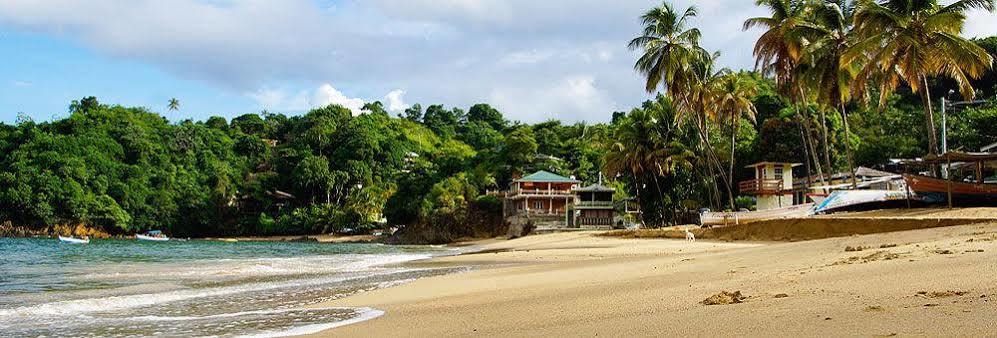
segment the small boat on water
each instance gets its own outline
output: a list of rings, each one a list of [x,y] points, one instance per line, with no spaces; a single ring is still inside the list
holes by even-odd
[[[145,234],[135,234],[137,240],[146,241],[155,241],[159,242],[164,241],[168,241],[171,239],[165,235],[161,231],[155,230],[146,232]]]
[[[59,241],[63,243],[72,244],[87,244],[91,241],[88,237],[81,238],[58,236]]]

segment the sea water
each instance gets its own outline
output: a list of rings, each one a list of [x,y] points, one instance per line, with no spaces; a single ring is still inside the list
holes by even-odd
[[[284,336],[311,333],[380,316],[382,311],[370,308],[315,307],[320,303],[365,291],[404,283],[420,277],[449,273],[463,269],[459,267],[433,268],[406,266],[401,263],[455,253],[447,248],[418,246],[390,246],[374,244],[349,244],[187,241],[149,242],[130,240],[93,240],[87,245],[64,244],[54,239],[22,239],[0,238],[0,336],[22,337],[53,336],[131,337],[136,336]]]

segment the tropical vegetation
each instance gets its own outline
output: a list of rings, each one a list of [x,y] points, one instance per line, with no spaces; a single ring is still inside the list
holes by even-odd
[[[755,45],[756,70],[743,72],[718,67],[718,54],[701,47],[694,6],[680,11],[666,1],[638,18],[644,27],[627,46],[638,53],[635,66],[653,98],[626,112],[606,112],[609,123],[564,123],[554,120],[531,124],[509,121],[502,112],[484,103],[464,108],[416,104],[393,117],[380,102],[366,104],[359,115],[335,104],[295,116],[267,112],[173,122],[148,109],[105,104],[90,96],[70,103],[68,117],[39,123],[21,114],[13,124],[0,124],[0,221],[34,228],[79,222],[121,234],[159,228],[178,236],[328,233],[394,225],[435,229],[451,235],[425,239],[443,242],[455,236],[497,232],[501,227],[502,202],[494,192],[505,189],[513,178],[541,169],[593,183],[602,173],[617,190],[617,200],[636,198],[642,207],[641,221],[652,226],[678,223],[700,208],[729,209],[750,208],[751,198],[738,195],[737,182],[747,178],[742,166],[762,160],[805,163],[800,174],[818,184],[827,174],[881,165],[894,158],[911,158],[938,151],[938,99],[978,100],[967,108],[950,110],[946,125],[950,149],[974,150],[997,141],[997,75],[992,67],[997,50],[997,37],[969,40],[960,36],[968,9],[993,10],[993,1],[965,0],[946,5],[924,0],[870,1],[758,0],[770,15],[746,20],[744,27],[761,33]],[[166,109],[179,111],[180,101],[171,97]]]

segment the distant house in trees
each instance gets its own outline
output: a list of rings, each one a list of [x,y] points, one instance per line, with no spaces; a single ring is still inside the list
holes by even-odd
[[[581,181],[545,171],[539,171],[513,181],[504,196],[504,216],[510,224],[523,225],[532,223],[538,230],[550,230],[584,228],[590,229],[601,228],[611,228],[614,223],[615,211],[612,198],[615,189],[596,184],[580,188]]]

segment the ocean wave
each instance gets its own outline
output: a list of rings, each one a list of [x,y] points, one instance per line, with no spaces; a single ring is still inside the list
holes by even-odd
[[[326,274],[347,271],[354,271],[379,266],[429,258],[430,254],[345,254],[341,255],[283,258],[227,259],[212,261],[186,262],[179,269],[177,264],[132,264],[102,267],[100,272],[85,273],[75,277],[80,280],[99,281],[140,279],[145,280],[191,280],[220,279],[301,275],[306,274]]]
[[[365,307],[363,308],[354,308],[359,312],[358,316],[345,320],[335,322],[327,323],[306,325],[280,331],[273,331],[248,335],[244,335],[239,337],[252,338],[260,338],[283,337],[305,335],[318,333],[322,331],[353,324],[365,321],[379,317],[383,315],[385,311]]]
[[[378,271],[367,269],[372,267],[429,258],[428,254],[411,254],[409,255],[382,255],[348,265],[354,270],[352,275],[290,280],[279,282],[267,282],[199,289],[188,289],[165,292],[137,294],[60,301],[8,309],[0,309],[0,322],[11,321],[38,316],[62,316],[128,309],[186,300],[284,288],[297,288],[336,283],[382,275],[419,270],[407,268],[389,269]]]

